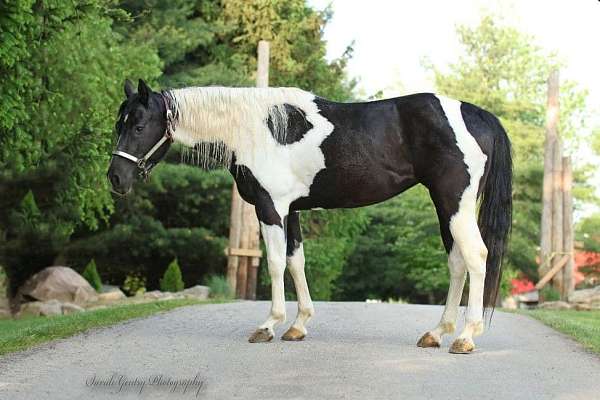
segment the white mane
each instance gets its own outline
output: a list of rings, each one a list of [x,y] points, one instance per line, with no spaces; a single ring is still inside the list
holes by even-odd
[[[273,125],[275,136],[281,140],[285,139],[287,124],[287,115],[284,104],[288,104],[303,109],[312,104],[314,95],[296,88],[236,88],[214,87],[192,87],[169,91],[175,103],[177,119],[174,138],[189,148],[194,148],[191,157],[191,161],[206,167],[212,164],[228,166],[233,153],[260,154],[256,150],[267,147],[267,141],[273,140],[266,122],[269,118]]]

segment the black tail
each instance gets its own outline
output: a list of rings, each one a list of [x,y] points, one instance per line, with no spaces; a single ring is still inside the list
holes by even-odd
[[[502,271],[502,262],[511,228],[512,216],[512,163],[511,146],[506,132],[496,117],[485,111],[479,114],[494,129],[494,143],[483,188],[478,221],[483,240],[488,250],[483,302],[485,308],[494,307],[497,301]]]

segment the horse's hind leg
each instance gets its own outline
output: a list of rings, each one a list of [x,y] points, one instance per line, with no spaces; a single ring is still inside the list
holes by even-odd
[[[314,315],[314,310],[307,283],[304,269],[305,265],[305,261],[298,212],[292,212],[287,219],[287,259],[290,272],[293,279],[296,290],[298,303],[298,309],[297,316],[295,321],[282,337],[283,340],[294,341],[302,340],[305,336],[307,332],[305,327],[308,321]]]
[[[466,278],[466,267],[460,251],[457,246],[452,246],[448,259],[448,263],[450,274],[450,280],[448,294],[444,311],[440,321],[436,327],[423,335],[417,344],[420,347],[440,347],[443,334],[450,334],[454,333],[461,299]]]
[[[475,200],[472,200],[472,207],[461,203],[460,211],[451,219],[450,228],[456,244],[459,248],[465,262],[469,275],[469,290],[468,307],[465,328],[449,349],[451,353],[470,353],[474,348],[473,337],[483,333],[483,298],[487,256],[488,252],[480,233],[477,223],[475,205]]]

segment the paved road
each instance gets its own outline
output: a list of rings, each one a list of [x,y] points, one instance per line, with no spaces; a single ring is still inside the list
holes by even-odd
[[[452,355],[448,353],[449,338],[441,349],[419,349],[414,344],[424,330],[437,322],[442,308],[433,306],[351,303],[318,303],[309,335],[304,342],[283,342],[277,339],[267,344],[249,344],[246,340],[256,323],[266,315],[269,305],[265,302],[244,302],[227,304],[185,307],[166,313],[91,332],[0,358],[0,399],[131,399],[150,398],[253,399],[492,399],[600,399],[600,358],[587,352],[571,340],[524,316],[495,312],[492,330],[478,340],[479,349],[472,355]],[[191,379],[186,394],[180,385],[170,393],[169,379]],[[118,393],[119,376],[126,377],[128,384]],[[156,385],[139,386],[142,379],[151,379]],[[294,316],[295,303],[288,303],[288,314]],[[100,385],[113,376],[112,386]]]

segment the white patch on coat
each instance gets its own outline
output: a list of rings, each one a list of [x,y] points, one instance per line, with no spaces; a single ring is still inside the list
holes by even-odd
[[[483,294],[487,254],[487,250],[483,242],[477,223],[477,195],[479,184],[485,168],[487,157],[467,129],[461,111],[461,102],[443,97],[438,95],[439,100],[455,136],[457,146],[463,154],[468,173],[470,177],[468,185],[462,194],[457,213],[450,218],[450,230],[454,239],[460,250],[469,273],[470,282],[469,291],[469,305],[467,317],[467,321],[481,321],[483,312]]]
[[[305,334],[307,333],[306,328],[306,324],[314,314],[314,307],[310,295],[305,273],[305,260],[303,246],[301,242],[298,247],[294,251],[292,255],[287,258],[290,273],[293,279],[298,301],[298,311],[296,319],[292,326]]]
[[[268,269],[271,279],[271,296],[272,302],[269,317],[258,329],[268,329],[271,335],[274,335],[273,328],[277,325],[284,322],[286,318],[284,284],[284,273],[286,265],[286,239],[282,227],[275,225],[267,225],[261,222],[262,235],[266,245]]]
[[[124,117],[123,123],[126,123],[128,118],[128,114],[127,113]]]
[[[287,215],[290,203],[301,197],[308,196],[311,185],[317,173],[325,167],[325,159],[320,147],[323,141],[334,129],[333,125],[320,114],[313,94],[296,88],[244,88],[199,87],[173,90],[171,93],[177,104],[179,116],[175,131],[175,139],[190,147],[203,142],[219,142],[224,144],[223,149],[222,160],[226,165],[233,151],[236,157],[236,163],[248,167],[261,185],[270,195],[280,216]],[[283,145],[277,142],[271,133],[266,122],[269,117],[273,120],[276,137],[283,138],[287,124],[287,116],[285,112],[284,103],[302,109],[307,120],[313,127],[297,142]]]

